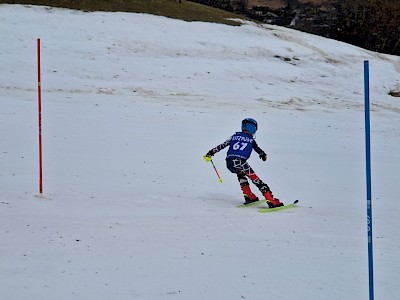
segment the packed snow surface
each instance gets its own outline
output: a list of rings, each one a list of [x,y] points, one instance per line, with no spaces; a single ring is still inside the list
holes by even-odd
[[[238,27],[198,22],[191,23],[145,14],[86,12],[35,6],[0,5],[0,239],[0,299],[19,299],[273,299],[341,300],[367,299],[369,295],[364,107],[364,60],[370,64],[372,185],[374,268],[375,299],[398,300],[400,293],[399,179],[400,161],[400,100],[388,94],[400,89],[400,58],[376,53],[336,41],[279,27],[246,23]],[[297,208],[269,214],[260,214],[257,207],[235,208],[244,200],[236,177],[225,168],[225,149],[214,156],[214,163],[223,180],[221,185],[210,163],[203,162],[202,156],[240,129],[241,120],[248,117],[258,120],[257,143],[269,156],[265,163],[254,153],[248,162],[284,204],[301,199]],[[39,195],[37,71],[37,38],[41,40],[43,144],[43,195]],[[260,193],[253,185],[253,191],[261,198]]]

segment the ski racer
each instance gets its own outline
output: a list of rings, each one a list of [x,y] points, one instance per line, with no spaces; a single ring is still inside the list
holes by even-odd
[[[261,180],[256,174],[247,161],[251,154],[253,149],[259,154],[260,159],[266,162],[267,155],[257,144],[254,136],[258,128],[257,121],[251,118],[247,118],[242,121],[242,132],[237,132],[223,143],[208,151],[204,158],[207,161],[211,161],[213,155],[225,148],[229,146],[226,158],[226,166],[231,172],[236,174],[245,200],[244,204],[248,204],[259,201],[258,197],[252,192],[247,178],[249,178],[260,191],[267,201],[269,207],[272,208],[285,205],[274,197],[268,185]]]

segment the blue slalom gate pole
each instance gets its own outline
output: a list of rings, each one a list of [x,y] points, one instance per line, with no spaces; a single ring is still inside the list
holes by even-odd
[[[370,112],[369,85],[369,61],[364,61],[364,82],[365,104],[365,130],[366,152],[366,174],[367,196],[367,222],[368,244],[368,254],[369,276],[369,299],[372,300],[374,299],[374,289],[373,266],[373,245],[372,228],[373,226],[372,219],[371,178],[371,162],[370,139]]]

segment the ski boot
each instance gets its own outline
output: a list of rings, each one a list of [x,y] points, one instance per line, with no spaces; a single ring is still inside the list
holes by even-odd
[[[246,204],[244,205],[259,201],[258,196],[257,198],[254,194],[252,195],[255,197],[251,198],[247,195],[244,195],[245,201],[243,204]]]
[[[283,206],[285,205],[283,203],[279,201],[279,199],[273,197],[273,196],[271,192],[272,191],[268,191],[263,194],[263,195],[267,201],[269,208],[273,208]]]
[[[258,198],[254,193],[252,193],[249,185],[245,185],[247,186],[242,186],[241,189],[242,189],[245,200],[244,204],[249,204],[260,200]]]

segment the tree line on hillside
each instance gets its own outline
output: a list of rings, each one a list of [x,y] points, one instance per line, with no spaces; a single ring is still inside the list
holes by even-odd
[[[338,38],[343,41],[360,46],[364,48],[379,52],[400,55],[400,0],[358,0],[352,1],[344,0],[340,0],[337,9],[338,20],[336,29]]]
[[[252,18],[266,23],[289,27],[311,33],[331,38],[355,45],[369,50],[396,55],[400,55],[400,0],[334,0],[323,2],[317,6],[310,3],[305,3],[298,0],[286,0],[287,6],[278,10],[272,10],[268,8],[247,8],[245,4],[246,0],[241,1],[221,0],[188,0],[190,1],[242,14]],[[237,3],[243,3],[243,5],[237,5]]]

